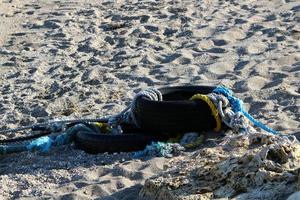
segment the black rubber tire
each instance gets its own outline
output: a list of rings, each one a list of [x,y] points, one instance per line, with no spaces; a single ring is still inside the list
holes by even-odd
[[[122,134],[118,135],[104,134],[95,134],[88,132],[78,132],[75,137],[75,143],[76,147],[88,153],[93,154],[101,153],[106,152],[127,152],[141,150],[145,148],[149,144],[153,141],[160,141],[165,139],[162,137],[140,134]]]
[[[158,134],[164,133],[173,134],[196,131],[204,131],[213,130],[216,126],[216,122],[209,107],[206,102],[197,100],[189,100],[193,95],[198,93],[203,94],[211,93],[215,87],[207,86],[181,86],[177,87],[165,87],[159,89],[163,97],[163,101],[153,101],[143,97],[137,99],[136,104],[136,110],[135,114],[137,122],[140,128],[151,131]]]

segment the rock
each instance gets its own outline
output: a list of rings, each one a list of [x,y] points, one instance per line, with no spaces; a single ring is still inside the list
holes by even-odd
[[[294,138],[290,139],[286,137],[260,133],[254,133],[249,135],[228,135],[216,146],[212,148],[203,148],[185,156],[177,157],[173,158],[169,163],[165,171],[147,180],[140,193],[140,198],[151,199],[183,199],[187,200],[196,199],[218,199],[222,198],[235,199],[285,199],[291,194],[299,189],[297,187],[299,178],[300,156],[300,143]]]
[[[176,29],[166,28],[163,34],[164,35],[168,37],[172,36],[173,34],[177,32],[177,30]]]

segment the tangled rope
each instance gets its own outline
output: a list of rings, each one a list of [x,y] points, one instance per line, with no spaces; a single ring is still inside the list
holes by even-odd
[[[92,132],[93,130],[89,127],[84,124],[80,123],[69,128],[63,132],[59,134],[60,133],[57,133],[53,135],[40,137],[34,140],[30,141],[25,141],[25,142],[21,144],[1,145],[0,146],[0,155],[2,155],[10,153],[16,153],[26,151],[35,151],[48,152],[51,148],[55,146],[59,146],[67,144],[73,142],[75,135],[78,131],[85,131]]]
[[[112,134],[121,134],[122,130],[120,126],[121,123],[125,123],[134,124],[138,127],[135,115],[136,111],[136,100],[143,97],[154,101],[162,101],[162,95],[159,90],[151,88],[139,92],[135,96],[131,104],[125,109],[117,115],[99,118],[85,118],[65,120],[54,120],[43,123],[39,123],[27,126],[5,130],[0,131],[0,134],[3,134],[11,132],[17,132],[29,129],[33,130],[41,128],[41,127],[45,129],[50,130],[50,133],[62,133],[54,136],[43,136],[29,142],[25,142],[26,140],[35,138],[35,136],[39,136],[42,134],[32,135],[34,136],[23,137],[19,140],[15,139],[10,139],[6,141],[0,141],[1,144],[23,141],[25,141],[24,144],[0,145],[0,154],[13,153],[21,152],[26,150],[30,151],[37,150],[43,152],[48,152],[53,146],[57,146],[66,144],[72,142],[74,138],[74,134],[80,130],[93,131],[89,128],[83,124],[93,122],[107,121],[111,129]],[[69,123],[77,124],[67,129],[65,125]]]
[[[257,131],[249,124],[248,120],[250,121],[256,126],[264,130],[273,134],[277,134],[277,132],[255,119],[244,109],[242,100],[239,99],[233,96],[233,92],[229,89],[225,87],[221,86],[219,86],[214,89],[212,93],[208,95],[209,97],[214,103],[218,109],[218,110],[223,122],[229,127],[236,131],[240,131],[248,133],[253,133]]]
[[[278,133],[260,122],[256,120],[247,112],[245,110],[243,106],[243,102],[239,99],[233,96],[233,92],[229,89],[222,86],[218,86],[211,93],[207,95],[197,94],[192,97],[191,100],[200,99],[204,101],[208,104],[211,109],[217,124],[214,130],[218,132],[221,128],[219,116],[220,115],[222,120],[228,127],[232,128],[235,132],[255,133],[257,131],[249,124],[249,120],[255,125],[271,133],[276,134]],[[139,127],[135,117],[136,105],[136,100],[143,97],[153,101],[162,101],[162,95],[160,91],[154,88],[150,88],[137,93],[130,105],[123,111],[120,114],[110,118],[109,123],[113,129],[113,130],[117,130],[117,134],[121,133],[119,123],[124,122],[134,124]],[[152,152],[148,149],[153,149],[148,146],[145,150],[147,153]],[[154,149],[157,145],[152,145]]]
[[[48,122],[35,124],[18,128],[5,130],[1,130],[0,134],[4,134],[10,132],[16,132],[28,129],[34,130],[43,127],[50,130],[53,133],[62,133],[55,136],[44,136],[22,145],[0,145],[0,154],[19,152],[27,150],[30,151],[35,150],[39,150],[46,153],[51,147],[66,144],[72,142],[76,131],[80,129],[85,129],[89,131],[89,127],[85,126],[83,123],[107,121],[111,129],[112,134],[121,134],[122,132],[120,124],[125,123],[133,124],[137,127],[139,127],[135,115],[137,107],[137,99],[142,98],[146,98],[153,101],[162,101],[162,95],[160,91],[154,88],[149,88],[136,94],[131,103],[128,107],[118,114],[113,116],[108,116],[100,118],[85,118],[65,120],[53,120]],[[208,103],[217,122],[217,126],[214,130],[220,130],[219,115],[224,123],[229,127],[238,132],[252,133],[257,131],[249,124],[249,120],[255,125],[271,133],[276,134],[277,132],[256,120],[243,108],[243,102],[239,99],[233,96],[231,90],[222,86],[218,86],[213,91],[213,92],[207,95],[196,95],[191,99],[200,99]],[[65,125],[69,123],[78,124],[67,129]],[[161,148],[164,149],[163,145],[157,145]],[[165,146],[170,150],[170,147]],[[34,136],[28,136],[32,138]],[[22,140],[26,140],[23,137]],[[13,141],[16,142],[15,138]]]

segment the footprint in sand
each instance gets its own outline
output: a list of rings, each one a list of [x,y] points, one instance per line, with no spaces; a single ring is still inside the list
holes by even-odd
[[[234,68],[234,71],[239,71],[244,69],[246,65],[250,63],[250,61],[245,61],[241,60],[237,62]]]
[[[36,4],[26,4],[23,6],[27,7],[32,8],[36,10],[40,9],[42,7],[40,5]]]
[[[235,25],[242,24],[244,24],[248,22],[247,20],[241,19],[235,19],[234,22]]]
[[[184,57],[180,57],[179,59],[178,57],[178,62],[180,65],[184,65],[191,64],[191,59]]]
[[[214,45],[217,46],[223,46],[228,44],[229,43],[225,40],[224,40],[220,39],[222,40],[214,39],[212,40]]]
[[[96,54],[98,52],[98,48],[97,48],[99,44],[96,39],[92,38],[88,38],[84,40],[79,42],[78,46],[77,51],[87,53],[92,53]],[[105,41],[108,40],[106,41],[112,42],[109,44],[113,45],[114,43],[113,44],[113,39],[111,38],[107,38],[110,36],[108,36]]]
[[[147,23],[150,18],[150,16],[146,15],[142,15],[140,18],[140,23]]]
[[[150,25],[145,25],[144,27],[145,29],[150,31],[152,32],[156,32],[160,29],[156,26]]]
[[[264,21],[267,22],[273,21],[277,19],[277,16],[275,14],[271,14],[266,16]]]
[[[174,35],[178,30],[177,29],[167,28],[166,28],[163,33],[164,36],[170,37]]]
[[[212,53],[221,54],[226,52],[227,51],[223,48],[210,48],[212,49],[208,49],[207,52]]]
[[[25,36],[27,34],[24,32],[18,32],[20,33],[16,33],[10,34],[13,36]]]
[[[25,12],[27,15],[33,15],[35,11],[33,10],[32,10]]]
[[[173,53],[175,54],[171,54],[163,56],[159,61],[162,63],[169,63],[173,62],[173,61],[181,56],[181,54],[177,53]]]
[[[1,66],[6,67],[11,67],[16,66],[16,63],[11,61],[9,61],[2,63]]]
[[[43,23],[42,21],[40,25],[39,23],[33,24],[32,28],[35,29],[42,28],[53,29],[57,29],[61,27],[60,22],[60,20],[45,20]]]

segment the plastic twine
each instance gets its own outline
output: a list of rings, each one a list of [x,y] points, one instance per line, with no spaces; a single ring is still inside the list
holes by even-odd
[[[243,105],[243,101],[233,96],[233,91],[223,86],[217,86],[213,91],[213,93],[224,95],[229,101],[234,113],[240,112],[246,117],[256,126],[264,130],[273,134],[278,134],[278,132],[265,125],[259,121],[257,120],[244,109]]]
[[[30,142],[26,147],[28,151],[38,150],[42,152],[48,152],[50,149],[52,145],[53,141],[50,137],[46,136],[42,137],[41,137]]]

